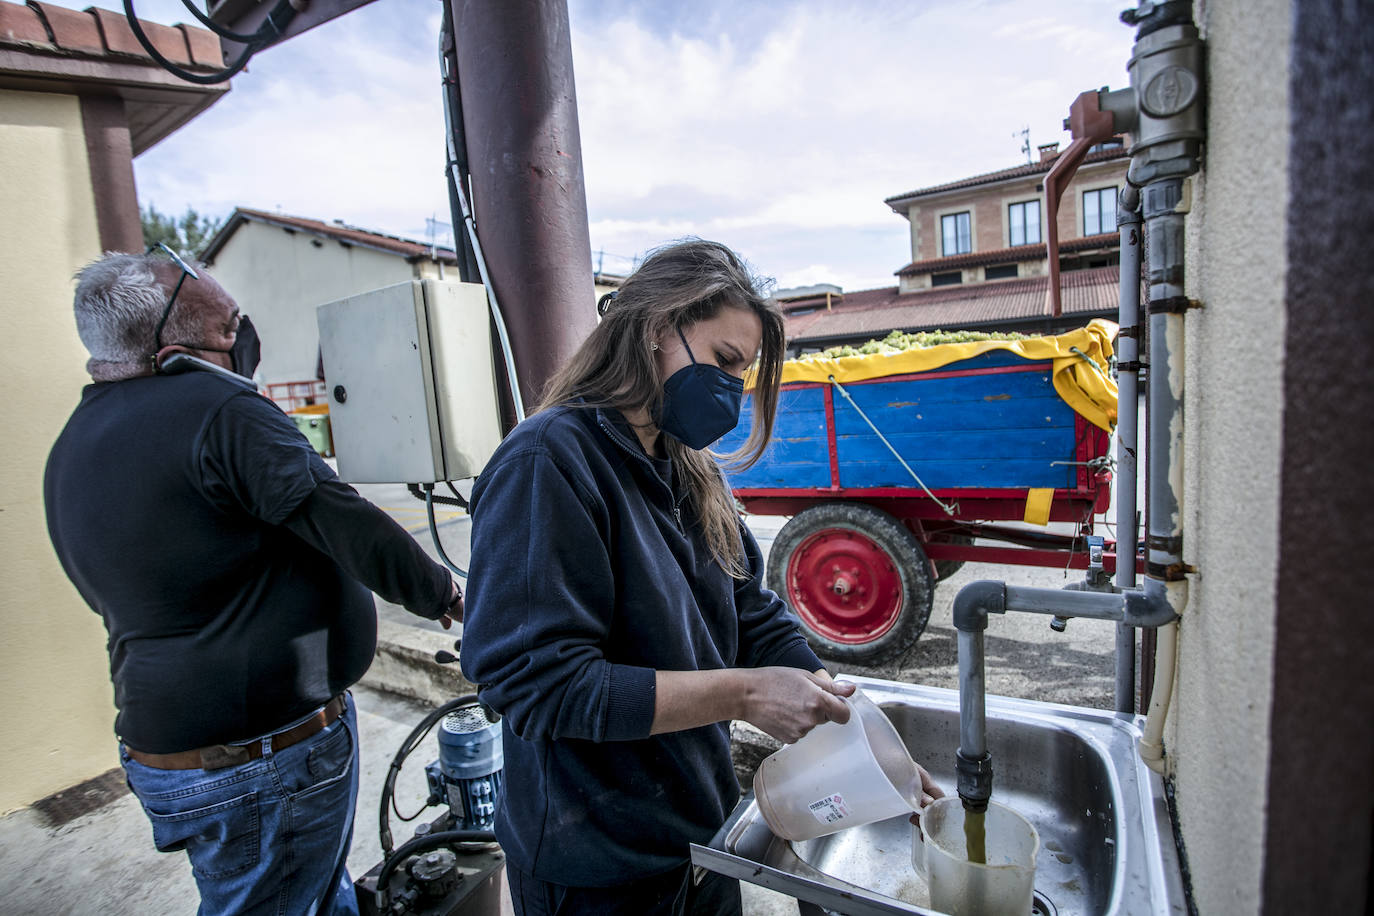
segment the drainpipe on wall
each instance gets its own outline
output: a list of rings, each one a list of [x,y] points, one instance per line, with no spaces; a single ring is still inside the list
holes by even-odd
[[[1136,587],[1137,504],[1136,493],[1138,477],[1137,458],[1139,407],[1138,386],[1139,362],[1141,262],[1141,216],[1138,190],[1128,185],[1122,191],[1117,210],[1120,244],[1118,337],[1117,341],[1118,403],[1116,465],[1116,507],[1117,559],[1115,583],[1118,590],[1124,591]],[[1116,636],[1115,709],[1119,712],[1134,712],[1136,707],[1135,690],[1135,629],[1118,623]]]

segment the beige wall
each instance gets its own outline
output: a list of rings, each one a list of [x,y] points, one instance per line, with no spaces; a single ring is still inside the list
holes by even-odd
[[[87,355],[77,337],[71,309],[73,272],[100,252],[79,104],[76,96],[0,91],[0,158],[8,178],[0,183],[0,338],[8,342],[3,360],[7,396],[0,400],[0,426],[5,432],[0,510],[0,694],[4,699],[4,715],[0,717],[0,812],[8,811],[85,780],[119,764],[112,727],[114,713],[102,622],[81,600],[59,566],[47,536],[42,498],[42,475],[47,454],[88,379],[82,369]]]
[[[1188,293],[1206,304],[1186,318],[1185,559],[1198,567],[1180,634],[1178,677],[1167,743],[1198,911],[1210,914],[1255,914],[1260,904],[1273,668],[1285,321],[1285,222],[1290,9],[1288,0],[1213,0],[1197,11],[1208,41],[1209,117],[1205,172],[1194,179],[1187,254]]]
[[[416,276],[416,267],[399,255],[321,238],[302,232],[288,232],[280,227],[250,220],[239,227],[218,254],[210,272],[236,300],[244,313],[249,314],[264,343],[259,377],[263,384],[313,379],[316,373],[318,352],[317,306],[331,301],[407,281]]]

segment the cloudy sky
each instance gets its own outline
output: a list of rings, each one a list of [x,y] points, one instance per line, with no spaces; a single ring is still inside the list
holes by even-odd
[[[1133,33],[1116,18],[1127,0],[690,0],[569,0],[593,260],[617,271],[657,244],[688,235],[719,239],[737,249],[782,288],[828,281],[850,290],[893,285],[893,273],[910,260],[908,224],[882,202],[895,194],[1023,162],[1021,129],[1029,128],[1031,145],[1068,140],[1060,125],[1074,96],[1086,88],[1122,86]],[[140,201],[177,214],[189,206],[218,217],[243,206],[348,223],[426,240],[429,217],[448,222],[437,55],[440,0],[381,0],[258,55],[221,102],[135,161]],[[191,20],[177,0],[137,0],[138,16],[165,23]],[[97,5],[123,9],[117,0],[97,0]],[[57,0],[84,9],[90,0]]]

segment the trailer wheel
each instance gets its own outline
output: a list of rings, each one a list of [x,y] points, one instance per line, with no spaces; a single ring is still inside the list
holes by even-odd
[[[796,515],[781,529],[770,551],[767,583],[797,611],[813,649],[824,658],[875,666],[899,656],[917,640],[927,624],[932,609],[933,585],[929,562],[916,537],[890,514],[861,503],[832,502],[814,506]]]

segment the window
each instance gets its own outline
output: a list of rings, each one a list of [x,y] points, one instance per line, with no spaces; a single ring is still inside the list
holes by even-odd
[[[1040,205],[1038,200],[1009,204],[1008,218],[1009,230],[1009,242],[1011,246],[1037,244],[1041,242],[1040,221]]]
[[[1116,212],[1117,190],[1115,186],[1083,192],[1083,235],[1088,236],[1117,231]]]
[[[1018,276],[1018,265],[1014,263],[1010,264],[996,265],[986,267],[984,273],[985,280],[991,280],[1009,278],[1014,278]]]
[[[971,252],[971,227],[970,214],[967,210],[956,214],[945,215],[941,217],[941,225],[943,244],[942,255],[947,256]]]
[[[962,271],[950,271],[952,272],[937,273],[931,274],[931,282],[933,287],[948,285],[953,285],[962,283]]]

